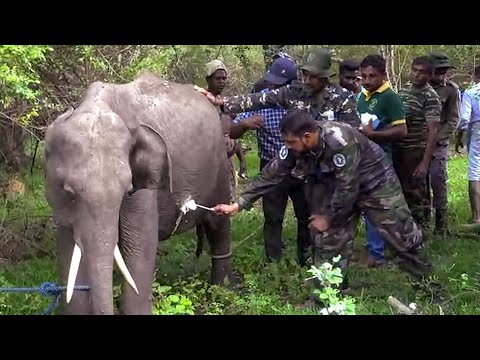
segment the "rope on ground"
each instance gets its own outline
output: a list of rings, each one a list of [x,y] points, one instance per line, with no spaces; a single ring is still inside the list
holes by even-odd
[[[0,288],[0,293],[20,293],[37,292],[44,296],[48,297],[49,296],[53,297],[52,301],[48,307],[40,315],[48,315],[52,313],[56,306],[60,298],[62,291],[66,290],[66,286],[60,286],[49,282],[45,282],[38,287],[22,287]],[[75,285],[74,290],[84,291],[90,290],[90,286],[80,285]]]

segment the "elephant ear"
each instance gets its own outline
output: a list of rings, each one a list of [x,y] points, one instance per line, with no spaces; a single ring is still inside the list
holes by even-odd
[[[139,79],[135,89],[140,89],[137,114],[141,114],[142,123],[148,126],[160,136],[166,145],[169,166],[170,190],[175,200],[176,207],[178,212],[188,199],[193,199],[198,203],[210,206],[212,201],[211,194],[219,193],[217,189],[220,180],[227,172],[226,162],[227,158],[224,137],[224,132],[217,109],[201,94],[190,85],[172,83],[159,78],[148,77]],[[228,193],[225,199],[216,200],[228,202]],[[228,174],[224,181],[228,184]],[[156,106],[145,106],[152,103]]]

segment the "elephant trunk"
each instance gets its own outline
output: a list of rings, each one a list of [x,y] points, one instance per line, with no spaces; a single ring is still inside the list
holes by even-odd
[[[86,247],[87,256],[86,257],[87,271],[90,284],[90,297],[92,314],[103,315],[113,315],[114,311],[113,304],[113,271],[114,249],[117,239],[113,239],[106,241],[104,239],[100,240],[96,243]]]
[[[118,221],[114,221],[111,226],[92,226],[88,228],[88,234],[84,232],[78,236],[74,236],[75,244],[70,264],[67,283],[66,300],[68,304],[74,294],[74,288],[80,263],[84,264],[87,276],[89,286],[90,310],[91,314],[109,315],[114,313],[113,302],[113,266],[114,260],[129,284],[138,293],[135,282],[126,266],[117,244],[118,240]],[[107,222],[100,222],[104,224]]]

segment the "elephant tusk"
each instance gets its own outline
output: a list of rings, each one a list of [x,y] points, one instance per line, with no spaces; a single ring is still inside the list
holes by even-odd
[[[81,257],[82,255],[81,250],[77,244],[75,244],[75,245],[72,256],[68,278],[66,294],[66,302],[68,303],[70,302],[73,295],[76,279],[79,268]]]
[[[117,264],[120,270],[124,276],[126,280],[135,291],[139,296],[139,293],[136,285],[134,280],[129,271],[126,265],[119,249],[118,245],[116,245],[115,248],[114,253],[114,257]]]

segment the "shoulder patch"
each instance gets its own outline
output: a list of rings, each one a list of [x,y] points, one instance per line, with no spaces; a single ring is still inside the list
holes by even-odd
[[[286,146],[282,146],[282,147],[279,152],[279,156],[281,160],[285,160],[287,158],[288,154],[288,148],[287,150]]]
[[[346,163],[346,159],[344,155],[339,153],[338,153],[333,156],[333,161],[334,165],[340,168],[344,167]]]
[[[329,134],[331,134],[334,139],[340,144],[343,146],[345,146],[348,144],[344,137],[343,136],[342,130],[337,126],[332,126],[330,129]]]

